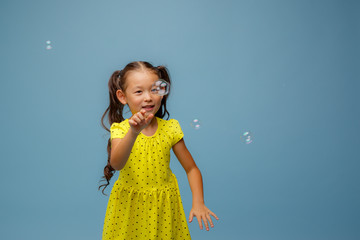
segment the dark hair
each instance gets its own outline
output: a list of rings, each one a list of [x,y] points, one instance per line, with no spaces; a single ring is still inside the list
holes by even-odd
[[[130,63],[126,65],[124,69],[115,71],[111,76],[108,83],[109,91],[109,105],[103,115],[101,119],[101,123],[102,127],[109,132],[111,131],[104,125],[104,119],[107,112],[108,112],[108,120],[111,127],[113,122],[121,122],[125,120],[123,116],[123,112],[124,106],[118,99],[116,95],[116,91],[120,89],[125,92],[127,86],[126,81],[127,73],[130,71],[150,71],[156,74],[159,78],[169,82],[171,87],[170,77],[168,71],[166,67],[161,65],[162,66],[155,67],[148,62],[142,61],[136,61]],[[111,141],[109,137],[107,148],[108,156],[107,160],[107,164],[104,168],[104,173],[103,180],[108,182],[99,186],[98,190],[104,186],[102,192],[105,196],[104,190],[109,184],[111,177],[115,174],[115,169],[110,165],[111,145]],[[170,114],[166,108],[166,102],[170,93],[169,89],[169,93],[162,98],[161,105],[159,109],[154,116],[162,118],[167,114],[169,119]]]

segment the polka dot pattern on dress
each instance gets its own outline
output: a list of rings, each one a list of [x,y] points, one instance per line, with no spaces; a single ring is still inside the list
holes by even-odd
[[[177,179],[170,169],[170,150],[184,135],[178,121],[174,119],[166,120],[156,117],[158,128],[154,135],[150,136],[140,133],[135,142],[126,165],[120,170],[119,177],[114,184],[110,194],[105,216],[102,240],[127,239],[146,239],[150,240],[161,239],[187,240],[191,239],[178,185]],[[127,118],[120,123],[113,123],[110,128],[111,135],[109,139],[118,138],[123,138],[130,128]]]

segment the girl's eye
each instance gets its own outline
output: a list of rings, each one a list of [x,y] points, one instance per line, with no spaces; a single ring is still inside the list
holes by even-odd
[[[141,90],[137,91],[134,93],[138,93],[142,91],[139,91]]]

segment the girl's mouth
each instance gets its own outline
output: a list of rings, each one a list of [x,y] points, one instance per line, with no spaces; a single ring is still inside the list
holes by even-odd
[[[152,106],[146,106],[142,108],[146,110],[148,111],[153,109],[154,107],[154,105],[150,105]]]

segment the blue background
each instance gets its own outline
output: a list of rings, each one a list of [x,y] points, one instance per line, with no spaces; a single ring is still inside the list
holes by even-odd
[[[185,135],[184,139],[203,176],[205,203],[220,219],[210,231],[200,230],[196,218],[189,225],[193,239],[296,240],[360,239],[359,145],[360,123],[359,25],[360,1],[281,0],[207,1],[134,0],[130,1],[46,1],[2,0],[0,4],[1,36],[0,40],[1,160],[0,239],[78,239],[100,239],[108,198],[97,190],[107,159],[106,147],[109,134],[100,125],[100,118],[109,104],[107,83],[110,75],[132,61],[141,60],[168,67],[173,82],[168,104],[171,118],[179,120]],[[172,152],[171,167],[178,179],[185,212],[188,219],[192,201],[192,194],[185,172]],[[255,139],[250,145],[240,142],[241,134],[249,129]],[[201,121],[201,129],[195,130],[189,124],[195,117]],[[107,195],[119,174],[115,174],[106,191]],[[52,50],[46,50],[46,40],[51,40]]]

